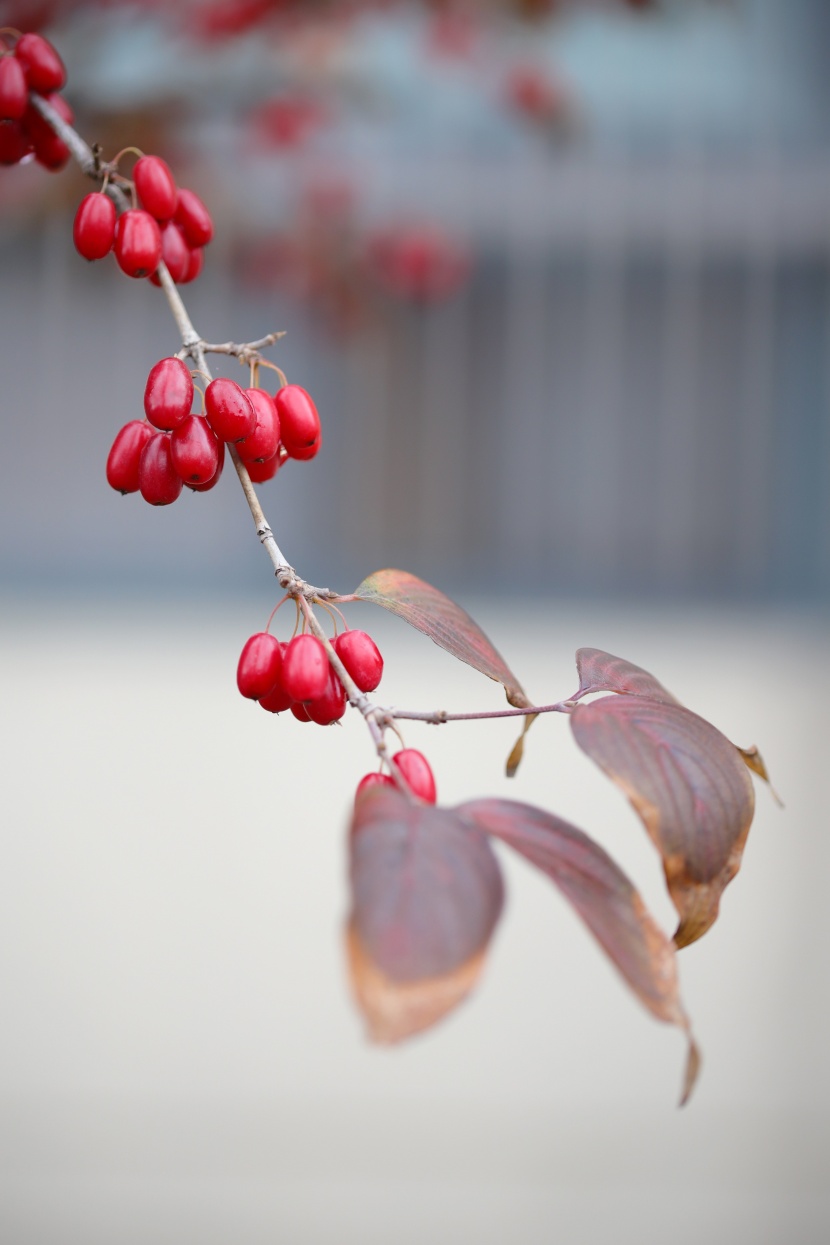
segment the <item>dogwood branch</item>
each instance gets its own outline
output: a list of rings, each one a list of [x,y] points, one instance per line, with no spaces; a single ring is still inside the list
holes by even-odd
[[[205,343],[193,325],[178,289],[162,261],[156,273],[181,337],[184,355],[192,359],[196,367],[210,381],[212,376],[205,356],[207,352],[227,354],[249,359],[261,349],[276,342],[284,334],[272,333],[256,342],[238,344],[230,342],[216,345]],[[227,446],[254,522],[258,538],[268,554],[281,587],[293,596],[326,600],[338,595],[328,589],[317,589],[300,578],[281,550],[263,511],[246,467],[233,445]],[[121,186],[113,179],[119,176],[114,165],[101,161],[99,150],[91,148],[77,131],[61,117],[43,97],[33,92],[29,96],[34,107],[66,145],[73,158],[87,176],[102,184],[107,177],[106,192],[121,212],[130,209],[131,203]]]
[[[395,730],[396,719],[418,720],[437,725],[455,721],[520,716],[549,712],[571,712],[567,701],[543,707],[451,715],[445,711],[427,712],[387,709],[374,704],[355,684],[330,642],[314,613],[311,602],[342,599],[336,592],[311,586],[299,576],[280,549],[265,515],[246,467],[234,445],[229,443],[227,449],[235,468],[260,541],[268,554],[281,587],[299,602],[309,629],[323,644],[329,661],[344,688],[350,705],[363,715],[379,758],[389,769],[394,781],[405,794],[411,795],[407,784],[390,758],[385,739],[386,729]],[[207,343],[193,325],[181,295],[165,264],[161,262],[155,271],[183,343],[178,357],[192,359],[196,369],[210,382],[212,375],[205,356],[209,353],[229,355],[245,362],[256,362],[260,350],[275,344],[285,333],[273,332],[256,341],[245,343]],[[30,93],[33,105],[67,147],[76,162],[87,176],[103,185],[106,178],[105,191],[122,213],[131,207],[131,202],[121,185],[130,183],[119,174],[115,165],[102,161],[99,149],[92,149],[76,130],[61,117],[42,96]]]

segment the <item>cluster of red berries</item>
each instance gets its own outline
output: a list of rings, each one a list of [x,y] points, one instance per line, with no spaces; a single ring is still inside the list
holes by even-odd
[[[32,156],[46,168],[57,172],[68,160],[71,152],[43,119],[30,99],[30,91],[42,96],[68,124],[73,120],[72,110],[59,93],[66,81],[65,67],[58,53],[51,43],[37,33],[18,34],[13,48],[8,47],[9,33],[0,38],[0,164],[12,165]]]
[[[402,777],[413,795],[428,804],[435,804],[437,800],[437,791],[435,779],[431,768],[425,756],[417,749],[405,748],[394,754],[390,762]],[[385,786],[396,787],[397,783],[391,776],[380,772],[371,772],[363,777],[359,783],[356,792],[356,799],[367,788],[374,786]]]
[[[306,460],[315,456],[321,445],[320,419],[310,395],[298,385],[286,385],[273,396],[259,388],[242,389],[234,380],[220,377],[210,382],[205,391],[205,415],[191,413],[194,393],[193,376],[182,359],[171,357],[160,360],[150,371],[144,393],[145,421],[134,419],[119,430],[109,453],[106,470],[109,485],[122,493],[140,492],[151,505],[168,505],[178,498],[184,485],[197,492],[209,491],[218,482],[223,469],[226,443],[234,443],[254,483],[272,479],[286,458]]]
[[[213,221],[202,200],[191,190],[177,187],[171,170],[162,157],[143,154],[136,162],[133,171],[133,188],[141,207],[134,207],[117,216],[115,204],[105,192],[91,192],[80,202],[74,222],[73,236],[76,249],[87,261],[101,259],[112,251],[123,272],[134,278],[149,277],[154,284],[160,284],[155,270],[163,259],[174,282],[185,285],[200,274],[203,264],[203,249],[213,238]]]
[[[259,703],[261,707],[274,714],[289,710],[298,721],[329,725],[341,719],[346,709],[346,694],[321,642],[314,636],[304,633],[283,644],[268,632],[257,632],[245,642],[237,667],[237,686],[242,695]],[[347,629],[332,639],[332,647],[360,692],[373,692],[380,683],[383,671],[383,657],[372,638],[361,630]],[[426,758],[418,750],[405,748],[394,754],[391,763],[416,797],[434,805],[437,795],[434,776]],[[365,775],[358,785],[356,795],[373,785],[397,786],[394,777],[374,771]]]
[[[256,700],[268,712],[279,713],[287,709],[300,721],[327,725],[341,719],[346,709],[346,695],[320,640],[310,634],[302,634],[283,644],[268,632],[259,632],[249,638],[241,653],[237,669],[237,684],[242,696]],[[347,629],[332,640],[334,650],[359,690],[366,693],[376,689],[382,677],[383,659],[377,646],[366,632]]]

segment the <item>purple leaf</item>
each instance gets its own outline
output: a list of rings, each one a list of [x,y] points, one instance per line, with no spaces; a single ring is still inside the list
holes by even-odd
[[[577,701],[591,693],[602,691],[638,695],[656,702],[672,704],[680,703],[650,673],[632,663],[595,648],[584,647],[578,650],[576,656],[577,669],[580,681],[579,690],[571,699]]]
[[[463,804],[454,810],[459,817],[508,844],[548,875],[571,903],[639,999],[658,1019],[678,1026],[687,1034],[689,1049],[681,1103],[686,1101],[692,1089],[700,1061],[687,1016],[680,1001],[675,949],[652,918],[631,882],[604,850],[573,825],[538,808],[511,800],[483,799]]]
[[[455,657],[503,685],[508,702],[515,708],[529,708],[533,704],[502,657],[484,633],[466,611],[437,589],[408,572],[395,569],[383,569],[365,578],[354,592],[353,598],[378,605],[401,618]],[[530,714],[524,721],[522,733],[507,761],[507,776],[514,776],[521,759],[524,736],[535,718]]]
[[[669,891],[681,920],[674,939],[678,948],[689,944],[705,933],[717,917],[721,893],[737,872],[754,810],[754,792],[746,764],[737,748],[711,724],[681,706],[653,701],[639,696],[613,696],[576,708],[569,719],[578,745],[624,790],[661,854]]]
[[[352,905],[347,940],[352,983],[373,1040],[394,1043],[430,1026],[460,1002],[473,988],[483,964],[484,954],[503,905],[503,883],[499,867],[486,837],[448,810],[409,801],[394,789],[371,787],[357,800],[350,836]]]

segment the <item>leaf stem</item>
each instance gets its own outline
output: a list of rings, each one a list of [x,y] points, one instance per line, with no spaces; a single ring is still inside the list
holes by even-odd
[[[401,710],[395,708],[388,711],[390,715],[396,719],[415,720],[437,725],[457,721],[468,721],[530,716],[539,714],[552,713],[570,714],[575,706],[571,700],[565,700],[547,705],[468,713],[448,713],[443,710],[428,712]]]

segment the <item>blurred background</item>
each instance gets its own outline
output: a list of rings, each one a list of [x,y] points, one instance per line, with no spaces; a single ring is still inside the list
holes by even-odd
[[[823,0],[664,0],[660,3],[315,3],[200,0],[177,3],[5,4],[5,22],[46,19],[69,64],[68,95],[82,132],[111,155],[129,142],[163,155],[215,212],[218,237],[187,303],[207,340],[255,338],[274,328],[289,332],[271,357],[313,393],[326,424],[326,454],[264,489],[290,552],[315,582],[336,575],[343,591],[377,564],[402,564],[480,589],[517,574],[535,592],[826,600],[830,583],[830,435],[828,258],[830,254],[830,11]],[[71,582],[223,586],[250,582],[260,551],[229,533],[239,508],[234,488],[186,499],[159,521],[156,544],[129,499],[103,523],[91,521],[104,487],[100,467],[117,427],[135,414],[147,370],[175,345],[158,290],[123,279],[112,261],[88,267],[65,241],[85,182],[76,171],[49,176],[34,166],[0,171],[4,308],[0,363],[9,410],[34,404],[62,411],[38,479],[61,506],[61,528],[74,550]],[[30,447],[28,426],[10,420],[3,474],[0,574],[27,586],[42,581],[51,514],[17,525],[26,480],[12,465]]]
[[[682,955],[683,990],[707,1059],[696,1100],[676,1113],[683,1043],[643,1016],[550,888],[521,863],[505,860],[512,900],[476,999],[434,1033],[393,1054],[366,1048],[345,990],[338,934],[345,910],[343,830],[355,781],[373,762],[361,724],[307,733],[240,700],[232,681],[238,650],[275,604],[274,586],[231,472],[214,491],[156,509],[107,489],[103,463],[118,427],[139,415],[147,371],[179,345],[161,291],[75,254],[72,215],[90,185],[75,169],[0,168],[0,551],[3,792],[0,989],[0,1237],[16,1242],[449,1242],[712,1242],[817,1245],[828,1238],[830,953],[823,886],[830,864],[823,774],[830,668],[830,7],[825,0],[162,0],[0,3],[0,24],[43,31],[62,52],[78,130],[110,156],[129,143],[163,156],[210,207],[217,226],[201,278],[183,292],[193,321],[207,341],[288,332],[268,356],[314,396],[323,420],[324,450],[312,463],[291,463],[259,492],[282,548],[306,578],[347,591],[378,566],[404,566],[464,601],[539,702],[574,691],[573,649],[591,643],[639,662],[740,744],[759,743],[787,806],[782,815],[763,790],[745,864],[712,935]],[[518,781],[500,777],[514,731],[499,724],[406,732],[434,761],[442,801],[496,793],[550,806],[598,838],[629,872],[667,930],[673,925],[654,854],[625,803],[578,753],[559,721],[536,724]],[[349,617],[383,642],[387,703],[452,710],[501,708],[499,689],[367,610]]]

